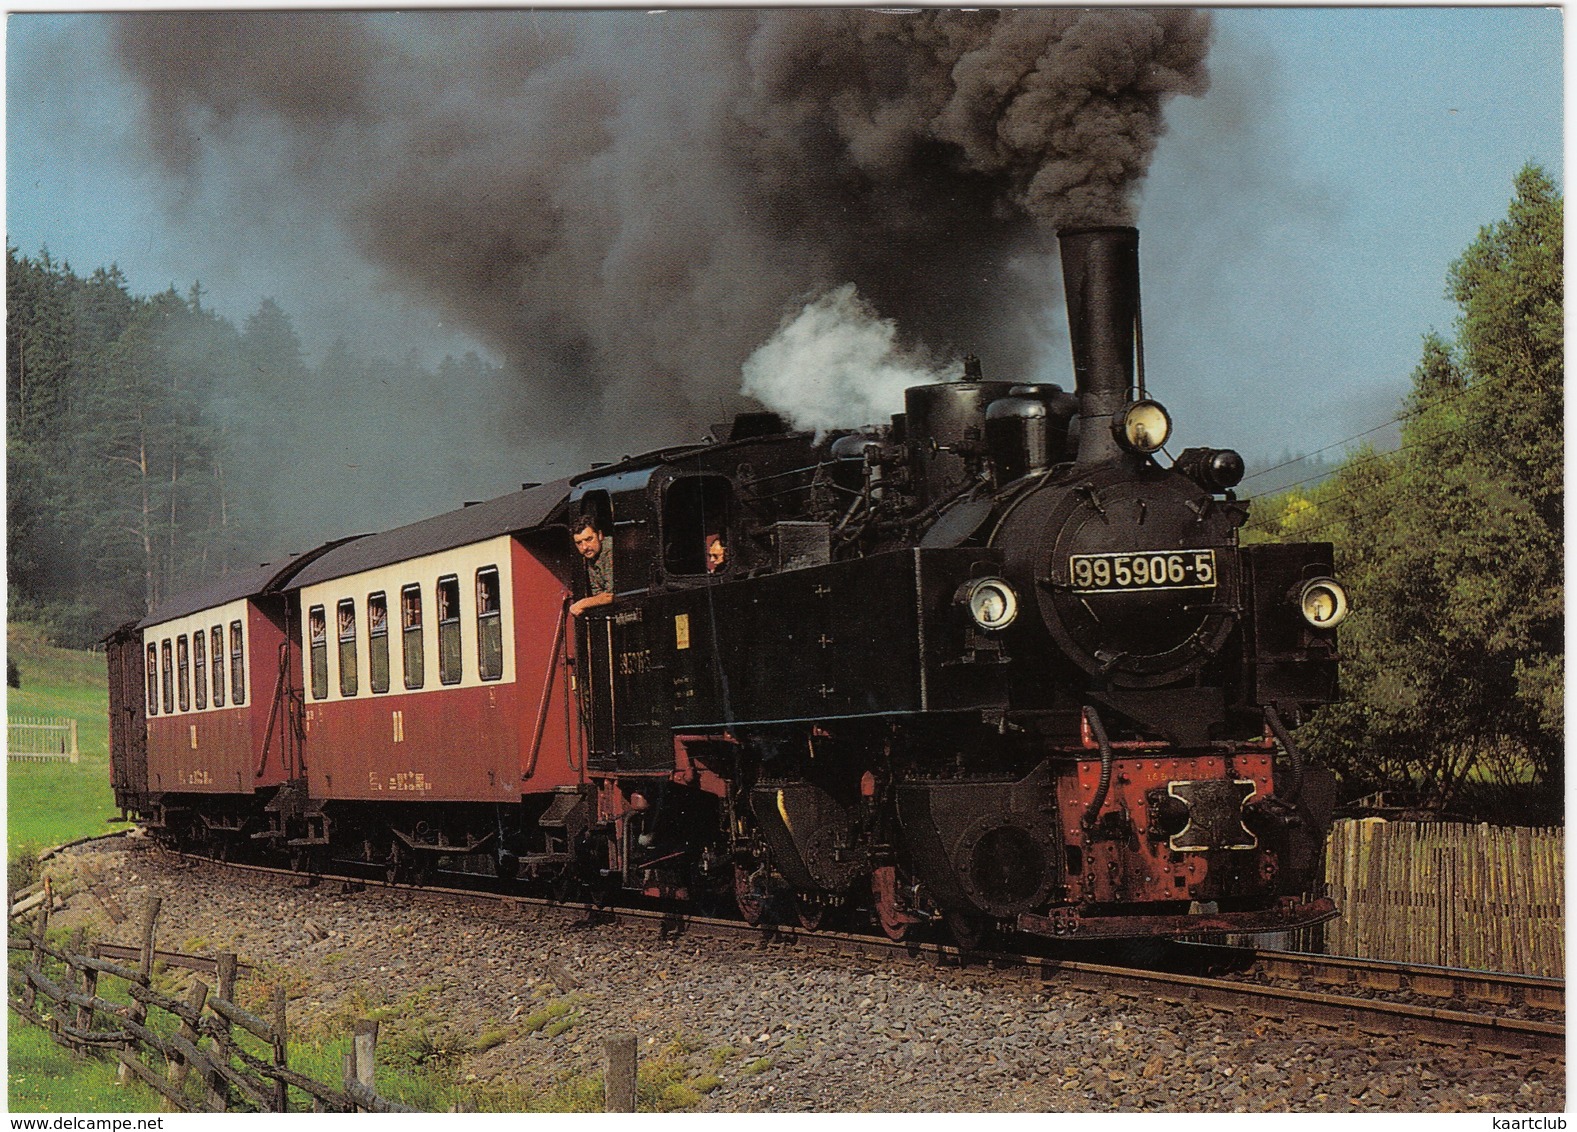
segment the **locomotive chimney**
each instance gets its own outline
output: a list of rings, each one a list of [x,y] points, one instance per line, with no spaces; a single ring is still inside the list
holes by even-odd
[[[1135,330],[1139,309],[1138,231],[1134,227],[1068,228],[1058,231],[1080,416],[1077,456],[1078,465],[1087,465],[1115,458],[1122,453],[1112,428],[1116,416],[1129,401],[1134,378]]]

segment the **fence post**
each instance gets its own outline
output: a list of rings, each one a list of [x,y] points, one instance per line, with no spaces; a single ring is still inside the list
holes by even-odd
[[[85,967],[80,970],[78,978],[74,980],[85,997],[90,999],[96,995],[97,972]],[[79,957],[86,955],[85,929],[79,926],[73,933],[68,950],[72,956]],[[91,1031],[94,1012],[91,1006],[78,1006],[75,1022],[76,1028],[85,1032]]]
[[[154,960],[154,944],[157,920],[162,902],[161,897],[153,896],[149,898],[144,921],[139,970],[139,983],[145,987],[149,984]],[[132,1021],[141,1026],[146,1023],[146,1006],[143,1000],[133,997],[128,1013]],[[133,1075],[131,1070],[125,1063],[118,1067],[117,1080],[122,1085],[130,1084]],[[127,1056],[135,1056],[136,1046],[135,1039],[127,1038]]]
[[[379,1024],[376,1020],[362,1019],[355,1024],[352,1047],[355,1060],[355,1079],[370,1091],[375,1091],[375,1050]]]
[[[274,1064],[281,1069],[288,1067],[287,1023],[287,999],[284,983],[276,985],[273,998],[274,1016],[273,1028],[274,1032],[273,1050]],[[287,1086],[283,1080],[276,1080],[274,1084],[275,1111],[283,1113],[288,1111],[288,1095]]]
[[[346,1050],[344,1058],[344,1083],[348,1094],[349,1086],[356,1080],[357,1072],[356,1054],[353,1042],[351,1047]],[[366,1111],[353,1095],[351,1101],[351,1112],[357,1112]]]
[[[74,763],[79,763],[78,730],[78,721],[72,717],[69,721],[69,762]]]
[[[605,1040],[605,1112],[635,1112],[637,1095],[636,1034],[617,1034]]]
[[[177,1090],[181,1089],[190,1071],[190,1066],[185,1058],[177,1054],[171,1058],[167,1078],[169,1084]],[[186,1004],[196,1015],[200,1015],[206,1002],[209,989],[203,982],[194,980]],[[200,1032],[196,1024],[183,1019],[178,1032],[181,1037],[196,1045]],[[179,1111],[179,1106],[167,1097],[164,1102],[164,1111]]]
[[[42,974],[41,949],[44,945],[53,898],[52,889],[52,878],[46,876],[44,881],[43,898],[35,925],[35,937],[30,943],[29,970]],[[32,1009],[36,1000],[36,991],[30,979],[24,985],[22,993],[23,1002],[27,1008]]]

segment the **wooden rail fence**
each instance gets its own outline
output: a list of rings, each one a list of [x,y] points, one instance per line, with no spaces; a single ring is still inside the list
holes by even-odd
[[[67,761],[74,763],[79,762],[78,725],[75,719],[13,718],[8,720],[7,756],[10,761]]]
[[[343,1079],[335,1086],[290,1069],[285,987],[273,987],[269,1019],[252,1014],[234,1002],[239,965],[235,954],[201,957],[156,950],[155,935],[161,899],[152,897],[143,916],[141,947],[85,947],[80,928],[64,949],[49,945],[46,934],[54,896],[46,879],[32,928],[13,920],[9,948],[29,953],[20,969],[12,966],[9,1005],[21,1018],[47,1031],[56,1043],[77,1052],[113,1057],[122,1083],[136,1077],[162,1095],[166,1111],[203,1112],[248,1111],[279,1113],[291,1111],[289,1089],[305,1093],[312,1112],[412,1113],[421,1111],[385,1098],[375,1091],[377,1021],[357,1021],[345,1059]],[[606,1041],[605,1111],[636,1111],[636,1040],[626,1033]],[[152,986],[154,962],[216,975],[216,989],[194,978],[183,1000],[162,993]],[[99,995],[100,980],[106,977],[124,982],[130,1003],[115,1002]],[[253,1037],[267,1052],[250,1052],[237,1041],[237,1029]],[[180,1024],[175,1028],[150,1022],[150,1011],[159,1011]],[[112,961],[107,955],[135,957],[135,967]]]
[[[1501,827],[1447,823],[1350,820],[1336,822],[1327,847],[1327,890],[1342,910],[1342,917],[1323,926],[1323,950],[1330,954],[1564,977],[1564,832],[1562,828]]]

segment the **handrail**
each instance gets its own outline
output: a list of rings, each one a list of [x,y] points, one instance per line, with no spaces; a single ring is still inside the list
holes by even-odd
[[[279,672],[270,709],[268,728],[266,732],[259,763],[254,774],[254,778],[261,778],[266,767],[269,749],[285,693],[289,666],[288,655],[289,643],[284,641],[279,648],[280,661]],[[283,750],[284,742],[282,737],[282,750],[281,754],[282,770],[288,777],[289,767],[285,763]]]
[[[534,774],[544,736],[553,684],[563,646],[570,595],[564,594],[553,639],[553,648],[546,670],[534,732],[532,747],[522,779],[528,779]]]

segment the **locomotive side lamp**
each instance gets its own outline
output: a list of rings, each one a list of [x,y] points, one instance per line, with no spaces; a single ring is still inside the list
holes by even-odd
[[[1333,629],[1343,621],[1349,612],[1349,602],[1345,589],[1336,580],[1326,577],[1311,579],[1302,586],[1297,598],[1298,608],[1307,622],[1315,628],[1325,630]]]
[[[988,577],[967,582],[960,588],[958,599],[968,610],[976,625],[985,630],[994,631],[1004,629],[1015,620],[1018,610],[1018,598],[1012,586],[1004,578]]]
[[[1200,447],[1183,450],[1174,463],[1175,469],[1209,491],[1219,493],[1235,486],[1244,478],[1245,464],[1240,454],[1230,449],[1216,449]]]
[[[1164,446],[1171,434],[1172,424],[1169,414],[1159,402],[1146,399],[1130,403],[1115,417],[1114,428],[1118,442],[1129,451],[1145,454],[1151,453]]]

